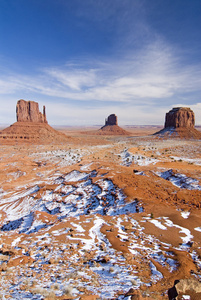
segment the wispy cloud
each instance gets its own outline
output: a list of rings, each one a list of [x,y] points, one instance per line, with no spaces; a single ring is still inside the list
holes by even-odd
[[[53,97],[58,97],[70,100],[89,101],[96,101],[135,102],[144,101],[146,105],[147,100],[158,99],[162,100],[168,97],[176,96],[180,93],[189,92],[195,90],[200,90],[200,86],[201,70],[200,66],[181,66],[178,59],[171,49],[164,49],[163,44],[157,43],[139,53],[138,55],[122,57],[118,60],[114,60],[109,62],[95,61],[92,67],[90,62],[85,61],[82,66],[78,65],[67,65],[61,68],[58,67],[46,68],[40,71],[37,76],[26,76],[15,74],[0,79],[0,93],[13,93],[23,89],[29,91]]]
[[[20,95],[20,99],[23,94],[40,99],[45,98],[45,102],[51,103],[54,99],[54,107],[62,104],[69,105],[75,109],[79,104],[79,109],[86,112],[83,114],[87,117],[89,109],[96,111],[106,111],[106,108],[115,108],[123,117],[122,108],[127,111],[127,116],[130,109],[136,110],[138,107],[138,116],[143,116],[142,111],[143,107],[145,111],[150,108],[149,113],[159,107],[166,107],[176,103],[182,102],[182,95],[190,93],[199,93],[201,90],[200,80],[201,76],[201,68],[197,65],[182,65],[176,51],[172,48],[167,46],[162,41],[158,40],[134,55],[130,53],[121,57],[109,60],[86,60],[81,63],[68,62],[61,67],[53,67],[41,69],[36,75],[30,76],[26,76],[22,74],[12,74],[4,75],[0,80],[0,94]],[[199,98],[189,99],[184,102],[190,105],[194,105],[199,102]],[[159,122],[161,118],[157,117]],[[48,101],[46,97],[50,97]]]

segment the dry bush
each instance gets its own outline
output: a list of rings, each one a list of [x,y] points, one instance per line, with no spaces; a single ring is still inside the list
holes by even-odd
[[[63,289],[63,293],[67,296],[71,296],[72,294],[71,295],[73,287],[69,285],[65,286]]]
[[[49,294],[47,290],[41,287],[38,287],[34,288],[30,291],[34,294],[39,294],[43,296],[47,297]]]

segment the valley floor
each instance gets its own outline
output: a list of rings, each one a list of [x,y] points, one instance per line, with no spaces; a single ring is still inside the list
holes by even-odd
[[[193,291],[187,287],[180,291],[179,299],[201,299],[201,141],[191,140],[165,140],[152,136],[108,137],[74,133],[67,144],[37,145],[24,144],[14,145],[2,145],[0,149],[0,280],[0,299],[131,299],[138,289],[144,299],[168,299],[167,292],[173,285],[175,280],[189,279],[191,283],[198,283]]]

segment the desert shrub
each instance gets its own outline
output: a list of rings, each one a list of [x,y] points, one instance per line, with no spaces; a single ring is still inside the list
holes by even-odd
[[[136,286],[137,285],[137,281],[134,279],[132,279],[130,280],[133,286]]]
[[[52,288],[56,290],[59,290],[60,289],[60,285],[57,283],[56,283],[52,285]]]
[[[71,296],[72,290],[73,289],[72,286],[68,285],[63,288],[63,293],[68,296]]]
[[[33,288],[31,292],[34,294],[39,294],[46,297],[49,295],[48,291],[41,287],[35,287],[37,288]]]

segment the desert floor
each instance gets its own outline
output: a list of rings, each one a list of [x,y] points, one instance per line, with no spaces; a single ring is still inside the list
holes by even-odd
[[[141,127],[125,128],[131,132],[131,136],[97,136],[87,132],[89,128],[64,128],[58,129],[69,136],[69,142],[61,144],[41,145],[22,144],[16,142],[12,145],[1,145],[0,152],[0,298],[6,299],[134,299],[131,289],[140,290],[143,299],[168,299],[167,290],[173,286],[174,280],[193,279],[199,283],[201,279],[201,141],[191,140],[169,139],[164,140],[151,135],[161,128]],[[201,292],[186,289],[179,294],[179,299],[201,299]]]

